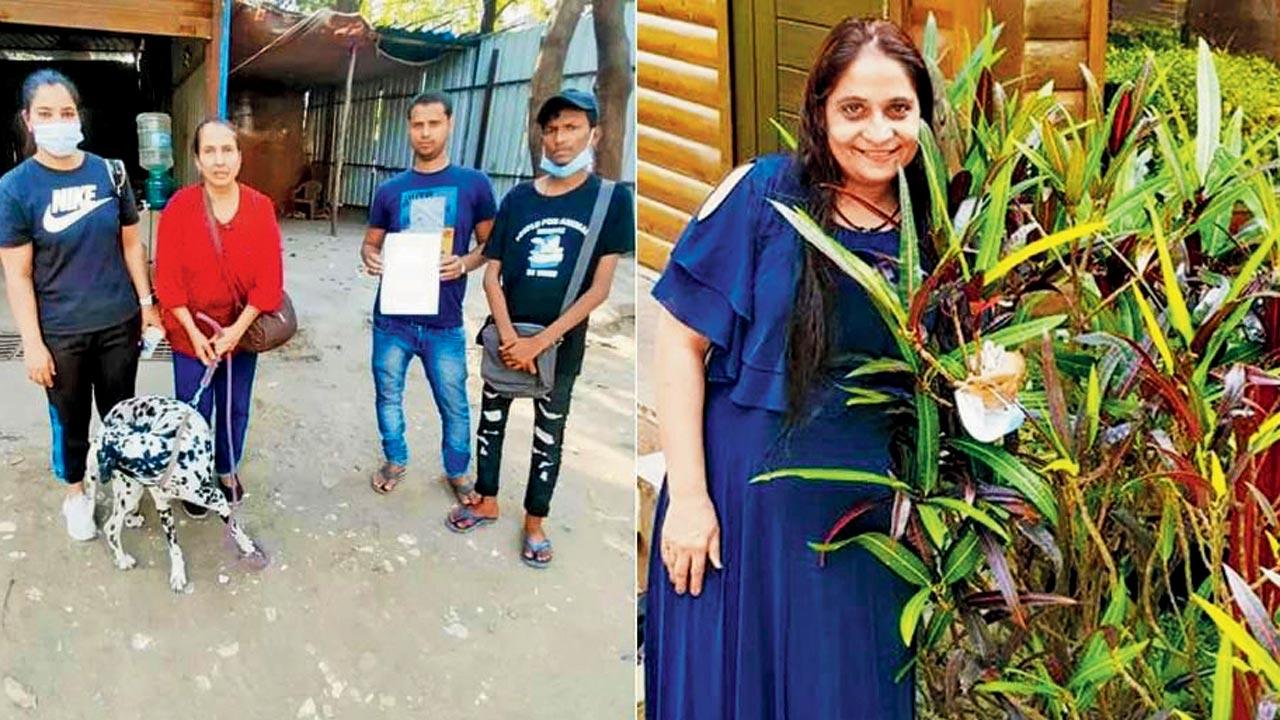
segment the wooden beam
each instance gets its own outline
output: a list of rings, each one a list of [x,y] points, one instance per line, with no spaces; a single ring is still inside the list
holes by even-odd
[[[692,216],[641,195],[636,197],[637,207],[637,229],[673,242],[680,237]]]
[[[999,38],[998,45],[1006,51],[994,67],[993,71],[997,80],[1005,83],[1020,77],[1023,71],[1024,45],[1027,38],[1025,28],[1025,8],[1026,0],[989,0],[995,22],[1003,25],[1003,29]]]
[[[643,51],[637,53],[637,85],[709,107],[720,107],[719,89],[720,85],[720,74],[714,69]]]
[[[685,176],[640,158],[637,162],[637,180],[638,194],[649,197],[657,201],[691,215],[696,212],[704,200],[715,187],[711,184]]]
[[[330,200],[331,209],[330,216],[330,235],[336,237],[336,226],[338,212],[341,206],[340,198],[341,188],[341,175],[345,158],[346,140],[349,128],[353,79],[357,56],[357,45],[351,44],[344,96],[344,101],[341,116]]]
[[[799,115],[802,109],[807,74],[790,68],[780,67],[777,70],[777,112],[786,112]],[[778,119],[775,112],[774,119]]]
[[[828,28],[789,20],[779,20],[777,27],[777,40],[778,64],[807,72],[815,60],[817,51],[828,33]]]
[[[1026,35],[1028,39],[1043,40],[1065,40],[1086,38],[1089,31],[1089,10],[1092,0],[1026,0],[1024,14]]]
[[[639,123],[662,129],[707,145],[716,146],[719,140],[719,113],[714,109],[641,87],[637,89],[637,117]]]
[[[665,268],[674,245],[670,242],[641,231],[637,231],[638,246],[637,251],[637,258],[641,265],[659,271]]]
[[[636,11],[711,27],[716,27],[716,0],[638,0]]]
[[[720,138],[718,147],[720,152],[722,173],[727,173],[734,163],[734,131],[731,54],[731,36],[729,0],[715,0],[718,61],[717,74],[717,96],[715,106],[719,112],[720,126]]]
[[[149,5],[138,5],[131,9],[94,7],[90,12],[80,0],[41,0],[34,2],[27,0],[0,0],[0,22],[52,27],[180,37],[193,37],[207,39],[212,36],[212,18],[208,16],[199,17],[170,13],[153,8]]]
[[[1105,82],[1105,62],[1107,38],[1109,22],[1109,14],[1108,0],[1089,0],[1088,63],[1091,70],[1100,86]]]
[[[657,129],[642,125],[637,128],[637,139],[638,155],[647,161],[710,184],[718,182],[722,175],[720,153],[715,149]]]
[[[861,17],[880,17],[882,13],[881,0],[841,0],[837,2],[815,2],[811,0],[777,0],[776,13],[778,18],[796,20],[829,27],[850,16]]]
[[[637,13],[637,49],[681,60],[716,69],[718,59],[716,29],[644,13]]]
[[[220,57],[223,42],[223,28],[221,20],[222,8],[222,2],[230,2],[234,0],[213,0],[213,12],[217,13],[218,21],[213,24],[213,32],[206,47],[204,67],[205,81],[205,116],[210,117],[218,117],[220,108],[221,86],[223,81]]]
[[[1024,47],[1024,68],[1027,79],[1025,89],[1029,91],[1036,90],[1049,80],[1054,80],[1054,90],[1076,90],[1084,87],[1084,81],[1079,69],[1079,64],[1087,62],[1088,54],[1087,42],[1083,40],[1040,40],[1028,39]]]

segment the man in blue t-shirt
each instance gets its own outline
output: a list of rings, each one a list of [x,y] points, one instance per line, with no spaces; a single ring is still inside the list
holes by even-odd
[[[484,264],[482,250],[492,227],[496,206],[492,184],[484,173],[450,164],[448,142],[453,125],[451,101],[442,93],[430,92],[415,97],[410,106],[408,120],[409,139],[414,151],[413,166],[382,184],[375,194],[360,255],[369,274],[382,274],[381,248],[387,232],[442,233],[438,314],[424,316],[383,314],[380,289],[374,307],[372,367],[376,392],[376,413],[385,461],[370,479],[373,489],[383,495],[393,490],[404,477],[408,460],[403,405],[403,395],[408,367],[415,356],[421,360],[441,418],[443,467],[449,483],[464,502],[473,495],[474,483],[468,480],[470,419],[466,387],[467,373],[462,308],[466,287],[466,274]],[[473,233],[478,244],[471,248]]]

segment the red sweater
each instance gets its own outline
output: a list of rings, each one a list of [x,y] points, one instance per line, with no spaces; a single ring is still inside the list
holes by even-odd
[[[238,305],[250,304],[264,313],[278,310],[282,301],[283,277],[281,236],[272,201],[266,196],[240,183],[240,202],[235,217],[219,228],[226,279],[220,270],[212,239],[201,185],[189,186],[178,191],[170,200],[160,217],[155,250],[155,287],[169,341],[174,349],[192,356],[196,354],[185,330],[172,313],[174,308],[185,307],[194,315],[201,311],[225,327],[236,321]],[[212,335],[212,328],[197,320],[197,325],[206,336]],[[229,282],[237,285],[241,294],[237,299]]]

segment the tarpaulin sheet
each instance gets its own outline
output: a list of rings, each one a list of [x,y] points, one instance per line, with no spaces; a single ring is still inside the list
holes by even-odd
[[[268,4],[240,1],[234,5],[231,33],[230,77],[265,79],[297,86],[340,85],[345,83],[351,48],[356,50],[355,82],[366,80],[429,61],[448,51],[475,44],[480,37],[424,31],[389,30],[383,35],[360,15],[321,10],[308,14],[295,13]]]

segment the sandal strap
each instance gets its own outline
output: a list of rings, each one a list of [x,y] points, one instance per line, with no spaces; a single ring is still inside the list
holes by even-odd
[[[548,551],[552,549],[552,544],[549,538],[544,538],[544,540],[535,542],[530,540],[526,535],[524,542],[526,549],[536,554],[540,552]]]

